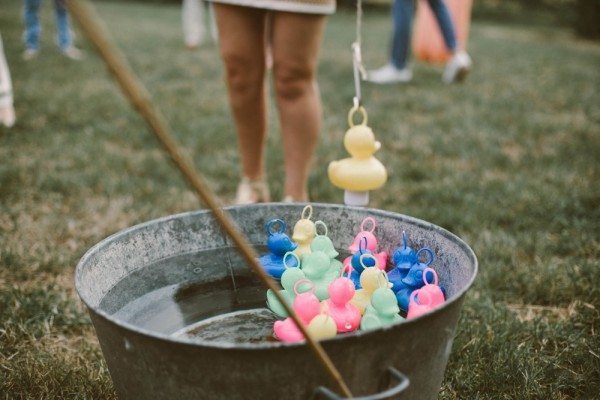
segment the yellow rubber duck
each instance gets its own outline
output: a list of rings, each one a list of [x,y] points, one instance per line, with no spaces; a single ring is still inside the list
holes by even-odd
[[[298,247],[293,252],[301,259],[303,254],[311,253],[311,249],[310,246],[316,235],[316,228],[315,223],[311,220],[313,209],[311,205],[307,205],[302,211],[301,218],[294,226],[292,240],[298,244]]]
[[[344,147],[350,153],[351,157],[329,163],[328,176],[334,186],[345,190],[344,200],[346,204],[351,205],[363,206],[368,204],[368,192],[382,187],[387,180],[387,171],[381,162],[372,155],[381,148],[381,143],[375,140],[374,133],[367,125],[367,114],[363,107],[351,109],[348,118],[350,127],[347,131],[344,138]],[[353,116],[358,110],[363,116],[363,121],[356,126],[353,121]]]
[[[321,340],[333,337],[335,337],[337,333],[337,328],[335,322],[326,312],[322,312],[321,314],[314,317],[310,323],[307,328],[308,332],[317,340]]]
[[[364,314],[367,307],[371,302],[372,295],[375,290],[382,287],[391,288],[392,286],[387,279],[387,276],[385,272],[378,268],[377,259],[370,254],[366,253],[359,258],[364,267],[363,259],[365,256],[375,260],[375,265],[370,267],[365,267],[360,276],[361,289],[357,290],[350,303],[358,308],[362,315]]]

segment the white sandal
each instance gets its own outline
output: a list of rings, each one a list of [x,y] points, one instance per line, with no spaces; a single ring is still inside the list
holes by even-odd
[[[239,205],[244,205],[270,201],[270,194],[268,186],[263,177],[255,180],[252,180],[246,177],[243,177],[237,189],[236,196],[234,204]]]

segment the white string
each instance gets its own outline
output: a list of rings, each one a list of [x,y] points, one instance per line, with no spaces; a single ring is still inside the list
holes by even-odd
[[[362,13],[363,15],[362,6],[362,0],[357,0],[357,9],[356,30],[356,41],[360,46],[361,42],[361,38],[362,22]]]
[[[357,108],[361,106],[361,79],[364,80],[368,77],[362,61],[361,48],[362,36],[361,38],[362,28],[362,20],[363,16],[362,5],[362,0],[357,0],[356,34],[356,39],[352,46],[354,79],[355,89],[355,96],[353,100],[354,107]]]

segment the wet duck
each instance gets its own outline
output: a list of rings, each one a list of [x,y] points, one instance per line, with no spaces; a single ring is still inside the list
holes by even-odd
[[[360,310],[350,303],[355,293],[354,285],[351,280],[345,277],[340,277],[335,280],[329,285],[328,290],[330,298],[325,303],[327,312],[335,321],[338,332],[350,332],[356,330],[360,323],[361,317]]]
[[[337,332],[337,327],[335,322],[326,312],[322,311],[320,314],[313,318],[309,325],[307,329],[309,332],[315,339],[320,340],[336,336]]]

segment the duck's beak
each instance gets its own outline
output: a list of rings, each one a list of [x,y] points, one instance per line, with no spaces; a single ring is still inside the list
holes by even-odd
[[[374,146],[374,151],[378,151],[381,147],[381,143],[379,141],[375,141]]]

